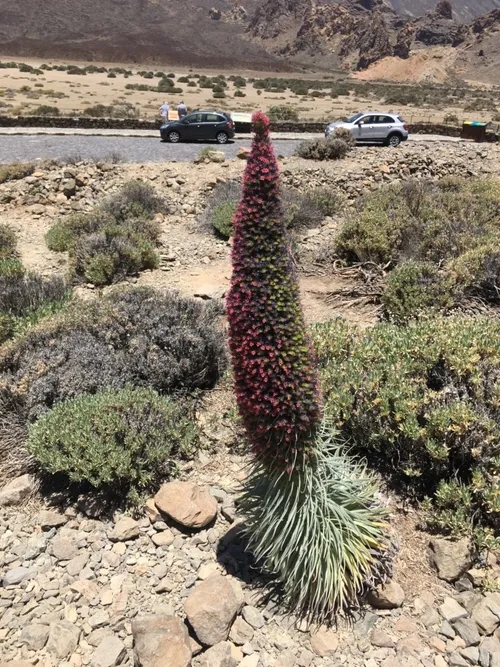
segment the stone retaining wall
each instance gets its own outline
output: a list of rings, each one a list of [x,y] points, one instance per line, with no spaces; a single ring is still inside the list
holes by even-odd
[[[159,129],[161,123],[160,119],[152,120],[79,117],[59,116],[55,117],[39,116],[9,116],[1,115],[0,120],[0,127],[60,128],[97,129],[142,130],[152,130]],[[303,122],[281,121],[272,124],[272,129],[277,132],[302,133],[323,133],[325,126],[325,122]],[[459,137],[462,129],[454,125],[419,123],[417,124],[409,124],[410,133],[425,134],[432,134]],[[236,123],[236,129],[238,133],[250,133],[251,128],[249,123]],[[489,141],[500,141],[500,134],[491,133],[487,135]]]

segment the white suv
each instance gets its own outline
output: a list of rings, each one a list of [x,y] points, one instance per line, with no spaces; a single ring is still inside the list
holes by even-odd
[[[409,135],[408,126],[399,116],[391,113],[375,112],[363,112],[357,114],[345,121],[341,122],[335,122],[328,125],[325,131],[325,136],[328,137],[334,133],[337,128],[344,128],[349,130],[353,135],[357,142],[379,142],[389,146],[396,147],[403,141],[407,140]]]

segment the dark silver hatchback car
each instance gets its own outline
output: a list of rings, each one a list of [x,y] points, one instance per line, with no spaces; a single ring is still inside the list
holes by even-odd
[[[182,119],[170,121],[161,126],[160,131],[162,140],[173,143],[177,143],[181,141],[215,141],[220,144],[225,144],[228,140],[233,138],[235,133],[234,124],[229,114],[217,111],[196,111],[189,114]]]

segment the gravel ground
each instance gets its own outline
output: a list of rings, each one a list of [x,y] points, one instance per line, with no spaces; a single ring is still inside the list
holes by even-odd
[[[196,143],[185,143],[174,145],[163,143],[157,138],[73,136],[2,136],[0,142],[0,163],[22,162],[50,158],[66,158],[70,156],[79,156],[82,160],[93,159],[106,159],[115,154],[127,163],[141,163],[171,161],[192,161],[206,144]],[[243,140],[220,147],[213,145],[217,150],[223,150],[228,158],[235,157],[240,146],[250,146],[250,141]],[[274,145],[278,154],[286,156],[292,155],[298,142],[277,140]]]

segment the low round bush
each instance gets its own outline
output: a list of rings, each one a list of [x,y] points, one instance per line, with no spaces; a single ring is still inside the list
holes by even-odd
[[[10,164],[0,166],[0,184],[8,181],[19,180],[31,175],[35,170],[35,165],[32,163],[12,163]]]
[[[156,250],[161,230],[158,222],[154,220],[155,213],[163,212],[167,210],[164,200],[156,194],[152,187],[138,181],[130,181],[118,192],[105,200],[103,204],[90,213],[73,215],[56,223],[46,234],[46,241],[49,248],[54,251],[69,251],[71,278],[77,281],[86,281],[98,286],[102,286],[123,280],[127,275],[133,275],[142,270],[155,268],[159,265]]]
[[[499,238],[487,241],[484,245],[468,251],[450,263],[449,270],[455,276],[458,283],[464,287],[467,295],[478,296],[494,303],[500,303],[500,251]]]
[[[307,140],[300,143],[296,149],[295,154],[301,158],[321,161],[326,160],[333,160],[345,158],[352,146],[340,139],[333,137],[328,138],[322,138]]]
[[[233,220],[237,206],[237,202],[225,202],[220,204],[213,210],[212,217],[212,223],[215,230],[224,238],[229,239],[233,234]]]
[[[305,196],[320,212],[324,216],[332,216],[338,213],[342,205],[339,196],[328,187],[319,187],[307,192]]]
[[[282,195],[283,213],[286,226],[290,231],[317,227],[326,216],[331,215],[339,211],[340,206],[339,197],[327,188],[319,188],[303,193],[291,188],[283,189]],[[224,238],[230,238],[233,233],[233,218],[241,193],[241,185],[235,181],[229,181],[217,186],[207,201],[207,205],[201,217],[201,225],[206,229],[213,229]]]
[[[441,271],[433,264],[426,262],[416,262],[410,261],[395,268],[389,275],[382,299],[385,315],[392,321],[398,324],[403,324],[424,314],[428,315],[434,312],[449,309],[455,304],[457,296],[457,286],[453,277],[448,273]]]
[[[8,278],[13,277],[19,277],[24,276],[25,270],[20,260],[13,258],[8,259],[0,259],[0,278],[4,277]]]
[[[15,321],[13,317],[9,314],[0,312],[0,345],[1,345],[11,338],[14,334],[15,330]]]
[[[150,288],[115,289],[106,297],[86,302],[75,301],[58,317],[40,324],[12,343],[0,358],[0,385],[7,385],[10,393],[19,397],[23,404],[27,421],[33,421],[59,403],[85,393],[96,393],[107,388],[119,389],[129,385],[151,388],[163,394],[213,388],[227,367],[226,345],[219,321],[223,307],[215,302],[205,303],[181,297],[173,292],[162,293]]]
[[[493,236],[500,236],[498,221],[500,214],[500,185],[493,179],[461,179],[454,177],[437,182],[423,181],[409,181],[403,184],[386,187],[361,199],[356,210],[343,226],[337,238],[336,248],[339,255],[349,261],[356,262],[372,261],[379,264],[397,263],[403,259],[430,261],[437,264],[459,257],[463,253],[482,245]]]
[[[299,121],[299,116],[298,112],[296,108],[290,105],[284,105],[279,105],[270,107],[268,111],[268,116],[271,122],[282,121]]]
[[[4,224],[0,224],[0,261],[13,259],[16,255],[17,240],[14,232],[11,228]]]
[[[340,127],[336,128],[333,134],[333,138],[340,139],[346,143],[352,149],[356,144],[353,134],[346,128]]]
[[[166,201],[156,193],[153,187],[146,183],[136,180],[128,182],[117,192],[106,199],[101,206],[101,210],[110,215],[120,222],[130,218],[151,218],[157,213],[164,213],[168,211],[168,207]]]
[[[479,528],[498,527],[500,519],[500,356],[500,321],[483,318],[451,317],[423,319],[402,327],[382,322],[364,333],[340,320],[315,326],[313,340],[319,363],[326,417],[338,427],[342,436],[373,465],[384,471],[398,488],[421,500],[427,496],[434,512],[433,525],[453,534],[469,533],[474,525]]]
[[[143,270],[158,268],[158,255],[153,244],[142,234],[142,230],[137,232],[132,229],[130,225],[124,226],[113,224],[98,233],[87,235],[78,240],[71,263],[71,268],[74,278],[84,280],[97,286],[102,286],[123,280],[127,275],[134,275]],[[138,221],[138,228],[142,228],[142,221]]]
[[[37,116],[57,116],[61,113],[58,107],[47,105],[40,105],[39,107],[33,110],[32,115]]]
[[[49,249],[55,252],[61,252],[74,250],[79,238],[91,234],[95,233],[100,229],[114,222],[113,216],[106,214],[99,210],[86,214],[78,213],[69,216],[61,220],[52,226],[46,234],[45,240]]]
[[[127,496],[131,501],[139,494],[156,486],[173,471],[177,460],[193,451],[196,444],[196,430],[191,406],[184,401],[180,402],[160,396],[152,389],[134,389],[126,388],[119,391],[110,390],[94,395],[84,395],[60,404],[30,427],[27,444],[27,448],[44,471],[65,476],[70,482],[87,483],[96,489]]]
[[[26,273],[14,272],[10,275],[0,276],[0,312],[6,313],[16,316],[22,316],[28,312],[36,309],[48,302],[56,302],[65,299],[68,295],[68,287],[64,280],[58,276],[44,277],[32,272]]]

